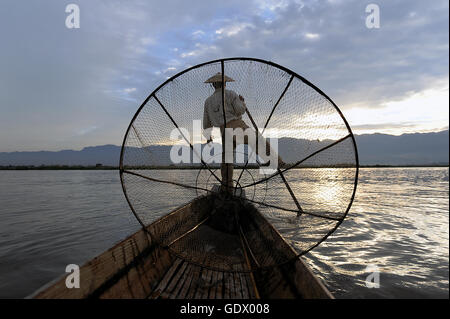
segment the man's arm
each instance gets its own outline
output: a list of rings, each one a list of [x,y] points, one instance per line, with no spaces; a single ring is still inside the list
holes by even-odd
[[[234,109],[236,113],[236,115],[240,116],[246,112],[246,105],[243,97],[240,95],[238,96],[235,92],[233,102]]]

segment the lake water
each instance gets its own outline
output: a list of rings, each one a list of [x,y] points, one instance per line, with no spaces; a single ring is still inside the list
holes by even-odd
[[[306,261],[337,298],[449,298],[449,168],[361,168],[356,199],[345,221],[326,241],[305,256]],[[131,212],[123,195],[117,171],[0,171],[0,298],[22,298],[64,273],[66,265],[74,263],[81,265],[140,228]],[[368,289],[365,282],[369,265],[376,265],[380,273],[380,287]],[[168,209],[174,205],[174,200],[167,191],[150,203],[157,210]]]

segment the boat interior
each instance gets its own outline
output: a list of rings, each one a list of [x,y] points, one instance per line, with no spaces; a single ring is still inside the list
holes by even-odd
[[[127,238],[80,268],[80,289],[67,289],[65,282],[67,274],[39,290],[33,297],[38,298],[129,298],[170,299],[217,299],[302,298],[333,298],[329,291],[302,260],[258,210],[251,204],[240,198],[223,200],[218,194],[200,197],[161,218]]]

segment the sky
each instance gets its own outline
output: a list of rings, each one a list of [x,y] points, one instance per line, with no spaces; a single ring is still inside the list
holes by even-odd
[[[397,135],[416,132],[434,132],[449,128],[449,21],[447,0],[385,0],[381,1],[343,0],[279,0],[217,1],[71,0],[1,0],[0,8],[0,152],[74,149],[105,144],[120,145],[129,122],[142,102],[160,83],[189,66],[215,59],[239,56],[260,58],[278,63],[305,77],[332,98],[342,111],[356,134],[384,133]],[[67,4],[77,4],[80,10],[80,28],[68,29],[65,23],[68,15],[65,11]],[[376,3],[380,10],[380,28],[366,27],[366,5]]]

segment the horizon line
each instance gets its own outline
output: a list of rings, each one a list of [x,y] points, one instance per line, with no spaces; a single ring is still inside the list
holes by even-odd
[[[87,148],[92,148],[96,147],[109,146],[122,147],[122,145],[112,144],[109,143],[107,144],[92,145],[84,146],[78,149],[69,149],[47,150],[26,150],[4,151],[0,151],[0,153],[7,153],[36,152],[50,152],[73,151],[81,151]],[[427,134],[431,134],[442,133],[450,130],[447,127],[446,129],[437,131],[423,132],[403,133],[399,135],[390,134],[377,132],[373,133],[356,134],[352,133],[355,137],[359,136],[376,135],[384,135],[394,137],[400,137],[406,135]],[[176,144],[153,144],[145,147],[156,146],[171,146]],[[281,137],[280,139],[287,138],[292,139],[296,139],[300,140],[302,138],[288,137]],[[319,142],[327,140],[332,140],[330,139],[324,139]]]

